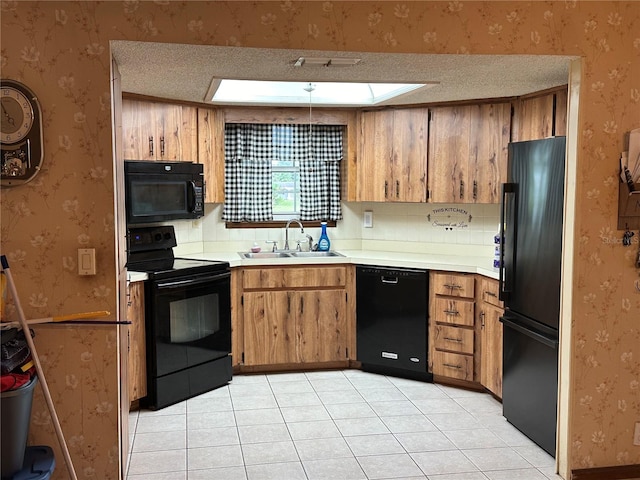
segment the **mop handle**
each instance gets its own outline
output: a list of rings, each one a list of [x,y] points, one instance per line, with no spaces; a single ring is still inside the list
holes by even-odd
[[[33,340],[30,334],[27,322],[23,311],[19,299],[6,256],[2,254],[1,259],[2,270],[6,277],[7,281],[18,315],[19,321],[25,334],[24,336],[31,351],[32,359],[34,362],[37,374],[41,383],[45,399],[49,408],[53,423],[65,460],[71,480],[77,480],[77,478],[71,458],[53,402]]]

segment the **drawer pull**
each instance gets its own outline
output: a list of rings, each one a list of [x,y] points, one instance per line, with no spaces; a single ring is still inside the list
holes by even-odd
[[[495,293],[487,291],[484,292],[489,296],[494,297],[494,298],[498,296]]]
[[[448,315],[459,315],[459,311],[451,310],[444,310],[443,312]]]
[[[451,284],[444,284],[444,287],[451,289],[462,289],[463,287],[461,285]]]
[[[456,369],[462,369],[462,366],[458,365],[449,364],[447,363],[443,363],[443,366]]]
[[[462,343],[463,340],[458,338],[446,337],[444,337],[444,340],[457,342]]]

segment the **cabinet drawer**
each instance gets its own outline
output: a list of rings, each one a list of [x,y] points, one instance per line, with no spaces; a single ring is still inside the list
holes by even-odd
[[[453,324],[457,325],[472,326],[474,325],[474,302],[469,300],[456,299],[437,297],[436,296],[434,310],[435,322]]]
[[[469,381],[473,381],[473,356],[439,351],[435,351],[433,363],[433,374]]]
[[[243,289],[274,289],[285,288],[290,289],[312,287],[344,287],[346,284],[346,268],[342,266],[336,267],[274,268],[248,268],[243,270]]]
[[[495,280],[483,278],[481,282],[481,286],[482,300],[485,302],[500,308],[504,308],[503,302],[499,300],[499,282]]]
[[[445,326],[443,325],[437,325],[435,328],[435,347],[436,349],[453,351],[468,354],[474,354],[474,330],[470,329]]]
[[[474,288],[475,280],[473,275],[455,274],[435,273],[432,277],[432,287],[435,294],[465,298],[474,298]]]

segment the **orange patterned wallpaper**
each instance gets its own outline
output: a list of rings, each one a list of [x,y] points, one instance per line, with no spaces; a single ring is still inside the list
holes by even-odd
[[[27,186],[2,190],[1,251],[8,256],[28,318],[101,309],[116,312],[117,273],[115,268],[113,174],[109,81],[109,39],[264,47],[386,52],[485,54],[557,54],[581,56],[584,60],[580,104],[575,238],[566,239],[574,245],[575,266],[573,292],[571,391],[569,464],[573,468],[640,463],[640,448],[632,445],[631,427],[640,417],[640,294],[633,285],[639,274],[633,263],[638,247],[622,248],[616,228],[617,202],[617,167],[624,132],[640,127],[640,1],[505,1],[291,2],[138,2],[38,2],[1,1],[2,42],[0,58],[3,78],[21,79],[37,93],[44,110],[45,170]],[[83,328],[60,331],[53,328],[40,329],[37,341],[46,354],[65,428],[72,439],[72,453],[80,478],[117,478],[116,446],[117,390],[114,332]],[[75,275],[77,247],[96,247],[99,273],[94,278]],[[46,440],[49,429],[35,422],[33,437]],[[55,478],[65,478],[61,464]],[[39,419],[44,406],[37,404]],[[53,357],[65,360],[54,364]]]

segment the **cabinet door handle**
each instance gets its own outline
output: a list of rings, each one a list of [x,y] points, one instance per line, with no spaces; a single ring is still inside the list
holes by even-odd
[[[149,155],[151,158],[154,154],[154,149],[153,136],[149,136]]]
[[[450,364],[446,363],[443,363],[443,366],[456,369],[461,369],[462,367],[463,366]]]
[[[451,341],[455,342],[462,343],[462,339],[449,337],[444,337],[443,336],[444,340]]]
[[[477,182],[475,179],[473,182],[473,199],[476,200],[477,198],[478,187]]]
[[[464,181],[462,180],[460,180],[460,199],[464,199]]]
[[[396,198],[399,198],[399,188],[400,190],[399,184],[399,180],[396,180]]]
[[[480,314],[481,322],[481,328],[484,328],[485,326],[485,312],[481,312]]]
[[[459,315],[459,311],[451,310],[444,310],[443,312],[448,315],[455,315],[455,316]]]
[[[388,196],[388,183],[389,182],[385,181],[384,186],[384,197],[387,198]]]
[[[160,137],[161,151],[161,157],[164,157],[165,153],[165,140],[164,136],[162,136]]]

